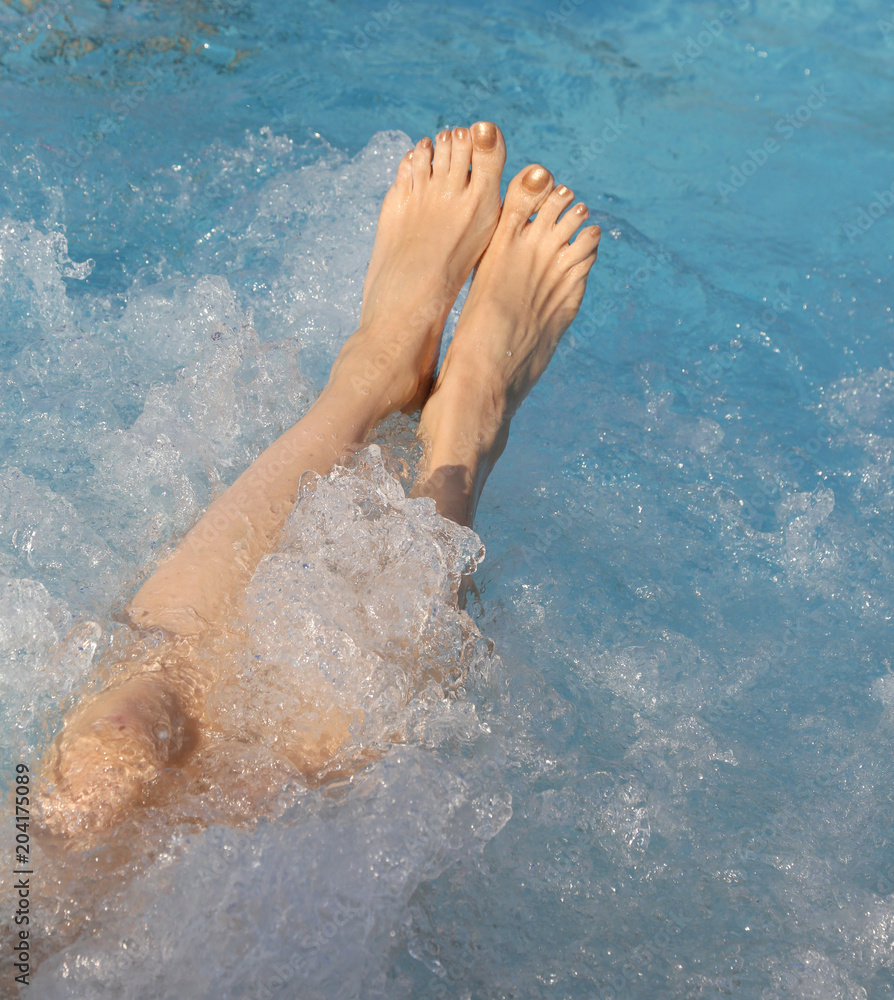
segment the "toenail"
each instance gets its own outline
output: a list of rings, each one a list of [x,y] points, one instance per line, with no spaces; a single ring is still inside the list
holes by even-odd
[[[529,168],[525,173],[522,179],[524,186],[533,193],[537,193],[543,190],[547,186],[551,175],[547,169],[538,165]]]
[[[575,212],[579,215],[583,216],[588,214],[588,207],[583,203],[579,203],[575,208]]]
[[[472,132],[473,142],[477,148],[483,151],[489,151],[496,147],[497,139],[497,129],[495,124],[490,122],[479,122],[472,126]]]
[[[564,185],[559,185],[556,190],[556,194],[560,197],[564,197],[570,193],[570,191],[568,187]]]
[[[468,130],[462,127],[459,127],[454,130],[453,134],[455,139],[459,141],[465,141],[468,136]]]
[[[449,129],[444,129],[438,134],[437,139],[438,142],[445,142],[451,137],[451,133]]]
[[[427,136],[420,139],[420,145],[424,148],[430,148],[432,145],[432,140]]]

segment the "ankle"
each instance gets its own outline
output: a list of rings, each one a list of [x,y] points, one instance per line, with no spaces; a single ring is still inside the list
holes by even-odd
[[[451,364],[445,361],[438,385],[424,408],[420,421],[419,434],[425,445],[424,470],[413,492],[415,496],[434,496],[442,515],[460,523],[471,525],[477,503],[486,480],[506,444],[509,427],[504,395],[494,388],[498,383],[454,354]]]
[[[404,406],[418,391],[420,373],[407,363],[405,346],[393,332],[377,325],[360,326],[343,346],[332,368],[329,381],[324,392],[339,398],[352,399],[356,405],[370,412],[372,423],[377,422]]]
[[[451,442],[467,441],[465,450],[469,452],[469,443],[474,441],[478,459],[487,454],[508,427],[511,416],[503,383],[497,368],[485,358],[474,354],[466,356],[451,347],[440,371],[436,385],[422,416],[420,430],[425,425],[426,435],[435,447],[450,446]]]

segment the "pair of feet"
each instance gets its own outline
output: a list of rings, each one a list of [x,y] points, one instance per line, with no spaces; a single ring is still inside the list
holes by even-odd
[[[599,227],[586,228],[571,240],[588,213],[584,204],[572,208],[573,194],[539,165],[529,166],[512,180],[502,207],[499,188],[506,153],[502,134],[493,123],[441,132],[434,145],[425,138],[404,158],[384,202],[364,291],[360,327],[342,348],[324,392],[329,412],[357,416],[357,428],[372,426],[394,410],[422,408],[419,431],[426,445],[424,466],[413,492],[434,497],[442,515],[470,525],[480,491],[506,440],[512,415],[549,363],[558,342],[579,308],[599,241]],[[159,653],[161,669],[141,669],[77,706],[54,743],[43,771],[54,791],[43,801],[47,828],[69,836],[91,834],[115,823],[137,803],[165,769],[182,766],[201,741],[205,677],[189,638]],[[466,278],[478,267],[453,340],[436,379],[434,375],[445,320]],[[318,755],[331,751],[335,726],[320,733]]]
[[[540,165],[530,165],[512,180],[501,208],[500,181],[506,154],[503,136],[495,124],[481,121],[471,127],[441,131],[434,144],[426,136],[402,159],[395,182],[385,197],[364,290],[359,331],[349,339],[334,366],[330,386],[373,395],[384,416],[398,409],[422,408],[419,433],[426,447],[423,472],[413,492],[435,496],[441,514],[470,525],[484,481],[505,445],[511,417],[547,366],[560,339],[578,312],[601,235],[596,225],[576,233],[589,214],[583,203],[571,207],[575,195]],[[460,290],[475,265],[477,271],[441,370],[434,378],[444,324]]]

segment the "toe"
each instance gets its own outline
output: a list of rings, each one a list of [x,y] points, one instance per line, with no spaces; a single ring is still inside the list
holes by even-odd
[[[413,151],[411,160],[414,187],[428,182],[431,177],[432,151],[432,143],[430,138],[426,136],[419,141]]]
[[[412,170],[412,151],[408,151],[400,162],[395,180],[395,186],[402,194],[407,193],[412,190],[413,171]]]
[[[572,267],[583,262],[586,263],[587,272],[596,258],[601,234],[599,225],[594,225],[582,230],[568,249],[562,256],[563,262]]]
[[[437,178],[445,178],[449,173],[451,160],[452,132],[448,129],[444,129],[437,136],[435,145],[432,169],[433,176]]]
[[[558,239],[563,243],[570,241],[575,232],[580,226],[589,216],[589,211],[587,206],[583,203],[579,203],[561,217],[556,224],[555,231]]]
[[[536,213],[548,198],[553,188],[553,177],[546,168],[535,164],[526,168],[510,182],[500,220],[499,227],[504,229],[508,227],[514,232],[524,227],[530,217]]]
[[[505,143],[500,129],[493,122],[478,122],[470,128],[472,148],[471,159],[471,183],[478,185],[493,186],[494,182],[498,184],[506,156]]]
[[[463,187],[468,183],[472,154],[472,141],[469,129],[460,127],[453,130],[453,135],[450,170],[450,180],[459,187]]]
[[[552,192],[538,212],[537,223],[544,227],[551,227],[555,225],[561,214],[571,203],[573,199],[573,193],[566,185],[559,185]]]

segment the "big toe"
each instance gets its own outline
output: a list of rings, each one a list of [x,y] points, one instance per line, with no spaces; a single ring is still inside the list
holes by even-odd
[[[500,221],[500,228],[508,227],[514,231],[521,229],[546,201],[554,187],[554,181],[550,171],[538,164],[532,164],[519,173],[509,184]]]
[[[506,157],[505,143],[501,130],[493,122],[479,122],[471,126],[470,131],[472,143],[471,170],[471,183],[477,186],[498,187]]]

